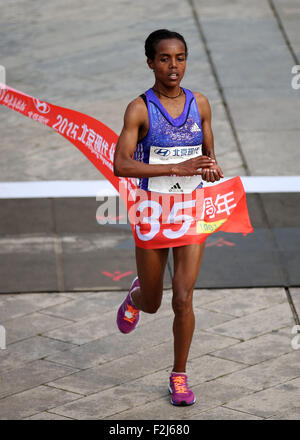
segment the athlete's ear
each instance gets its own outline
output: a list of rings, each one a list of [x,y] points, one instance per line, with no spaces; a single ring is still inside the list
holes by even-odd
[[[154,70],[153,62],[154,61],[149,58],[147,58],[147,63],[150,69],[153,70]]]

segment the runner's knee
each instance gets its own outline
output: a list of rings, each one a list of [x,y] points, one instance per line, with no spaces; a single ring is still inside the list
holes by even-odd
[[[144,312],[151,314],[155,314],[158,310],[160,306],[160,304],[156,303],[151,303],[147,304],[144,308]]]
[[[143,311],[150,314],[153,314],[157,312],[161,304],[162,296],[162,292],[155,297],[153,297],[153,291],[149,292],[149,295],[145,295],[144,291],[143,293],[142,291],[143,301]]]
[[[155,314],[159,308],[161,303],[162,302],[158,300],[154,300],[152,299],[148,301],[143,301],[143,306],[142,310],[146,313],[153,314]]]
[[[175,315],[183,315],[187,313],[189,313],[192,308],[192,295],[193,291],[186,289],[183,288],[173,291],[172,306]]]

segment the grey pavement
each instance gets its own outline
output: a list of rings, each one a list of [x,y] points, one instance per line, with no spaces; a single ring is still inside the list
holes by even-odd
[[[219,419],[250,420],[276,418],[299,418],[299,391],[300,386],[299,351],[291,346],[293,336],[291,331],[295,323],[283,288],[254,288],[241,289],[194,290],[194,304],[196,327],[187,368],[190,383],[198,400],[192,407],[176,408],[171,405],[167,387],[168,377],[172,364],[172,326],[171,291],[165,289],[161,309],[154,315],[142,314],[140,324],[131,335],[123,335],[118,331],[115,321],[117,307],[124,297],[126,291],[59,293],[1,294],[1,309],[5,311],[0,321],[7,331],[7,349],[0,352],[1,361],[0,412],[1,419],[164,419]],[[300,293],[299,289],[292,292],[295,296]]]
[[[32,204],[33,218],[30,233],[25,231],[22,200],[13,219],[4,216],[7,205],[1,204],[1,256],[8,247],[15,256],[21,255],[26,244],[30,243],[33,260],[22,266],[18,290],[0,293],[0,322],[6,331],[6,349],[0,349],[0,419],[107,419],[111,420],[152,419],[188,420],[223,419],[233,420],[300,419],[300,336],[292,331],[299,322],[300,304],[300,288],[283,285],[241,288],[196,289],[194,293],[196,328],[188,363],[189,382],[198,400],[194,406],[178,409],[171,405],[167,387],[173,353],[170,278],[167,274],[163,303],[156,315],[142,314],[140,326],[131,335],[120,334],[115,323],[116,311],[126,292],[127,278],[115,289],[104,281],[96,288],[87,285],[79,288],[81,275],[89,269],[86,264],[77,273],[73,260],[69,262],[67,279],[53,284],[47,292],[42,289],[44,280],[56,273],[59,262],[51,249],[62,245],[50,232],[50,215],[55,207],[59,216],[59,206],[45,199],[38,208]],[[152,85],[152,76],[146,65],[143,50],[144,39],[154,29],[165,27],[177,30],[186,37],[190,53],[184,86],[204,93],[211,103],[216,154],[226,176],[241,175],[300,175],[299,134],[300,89],[291,88],[292,67],[300,64],[300,5],[298,0],[221,0],[147,1],[103,0],[38,2],[31,0],[0,1],[0,65],[5,66],[8,85],[46,101],[91,115],[119,133],[127,103]],[[51,130],[1,106],[0,111],[0,181],[95,180],[104,178],[77,149]],[[84,204],[82,216],[76,227],[85,233],[81,243],[84,248],[97,247],[96,234],[84,229],[91,220],[84,216]],[[122,270],[135,272],[133,250],[125,248]],[[27,278],[38,279],[36,290],[21,294],[24,272]],[[2,262],[1,277],[9,278],[15,259]],[[77,246],[76,238],[65,238],[66,247]],[[105,255],[99,264],[104,269]]]

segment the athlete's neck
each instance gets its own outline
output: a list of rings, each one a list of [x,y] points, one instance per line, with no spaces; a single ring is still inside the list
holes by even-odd
[[[162,96],[166,97],[167,98],[174,99],[182,95],[183,91],[179,84],[173,87],[166,87],[161,84],[157,84],[156,82],[152,88],[152,89],[159,97]]]

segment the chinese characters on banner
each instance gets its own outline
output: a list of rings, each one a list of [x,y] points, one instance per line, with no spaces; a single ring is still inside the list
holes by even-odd
[[[136,179],[118,177],[113,174],[113,159],[118,137],[116,133],[96,119],[82,113],[45,102],[0,83],[0,104],[20,113],[50,127],[74,144],[110,182],[119,192],[128,209],[128,214],[134,237],[137,246],[145,248],[158,248],[178,246],[194,243],[200,243],[205,241],[208,235],[218,230],[247,234],[253,231],[248,214],[245,192],[240,178],[236,177],[216,185],[196,190],[189,194],[164,194],[140,190],[137,186]]]

